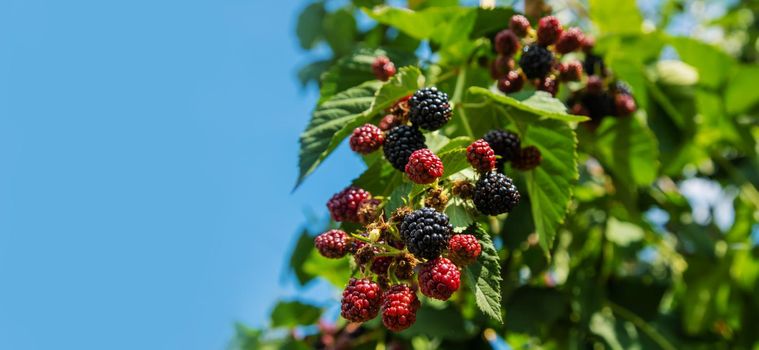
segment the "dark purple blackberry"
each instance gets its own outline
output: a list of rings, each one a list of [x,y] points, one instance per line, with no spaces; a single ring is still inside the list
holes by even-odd
[[[538,79],[544,77],[551,71],[554,59],[553,55],[547,48],[537,45],[524,46],[519,63],[520,66],[525,75],[529,79]]]
[[[409,113],[411,123],[420,128],[432,131],[440,128],[449,121],[452,112],[447,94],[438,90],[434,87],[428,87],[416,91],[412,97],[408,102],[410,108]]]
[[[604,117],[615,114],[614,113],[615,100],[608,94],[604,93],[599,95],[586,94],[581,98],[581,102],[587,111],[590,118],[595,120],[599,120]]]
[[[510,178],[503,174],[495,172],[490,172],[482,175],[476,184],[473,199],[476,208],[482,213],[486,215],[496,215],[509,212],[519,203],[520,195],[516,187]]]
[[[421,132],[416,128],[411,126],[401,125],[393,128],[388,132],[383,145],[383,152],[386,158],[391,164],[395,168],[401,171],[405,171],[405,167],[411,154],[415,151],[426,147],[425,142],[425,138]]]
[[[415,257],[425,259],[436,259],[447,248],[449,240],[452,234],[452,226],[450,225],[448,216],[443,213],[438,212],[431,208],[423,208],[406,215],[400,227],[400,233],[408,249]]]
[[[604,61],[602,57],[594,54],[588,53],[585,58],[583,65],[583,69],[588,76],[595,75],[606,76],[606,69]]]
[[[498,129],[494,129],[485,134],[483,138],[490,146],[497,155],[502,157],[498,161],[501,163],[510,161],[517,157],[521,148],[521,142],[519,136],[516,134],[511,132]]]

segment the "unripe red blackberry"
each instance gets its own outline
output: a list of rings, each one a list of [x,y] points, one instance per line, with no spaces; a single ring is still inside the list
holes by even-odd
[[[578,81],[581,79],[583,70],[582,64],[578,61],[572,61],[568,62],[559,64],[559,77],[561,80],[566,82],[571,81]]]
[[[603,83],[603,79],[596,75],[592,75],[588,77],[586,85],[586,90],[587,94],[594,95],[599,95],[603,93],[604,88]]]
[[[419,273],[418,282],[422,293],[429,297],[440,300],[448,300],[454,292],[458,290],[460,286],[460,272],[457,266],[450,260],[446,258],[441,257],[428,261],[421,266]]]
[[[560,21],[556,17],[552,16],[547,16],[540,19],[538,23],[537,34],[537,41],[539,45],[546,46],[553,44],[558,40],[563,31]]]
[[[414,291],[408,286],[404,284],[398,284],[391,287],[383,293],[381,309],[383,323],[387,329],[395,332],[399,332],[408,328],[416,322],[416,313],[420,306],[420,303]]]
[[[387,131],[391,129],[396,126],[401,124],[400,122],[395,115],[391,114],[387,114],[382,118],[378,124],[378,127],[383,131]]]
[[[487,142],[497,155],[501,156],[501,160],[507,162],[515,158],[518,154],[521,147],[521,142],[519,136],[513,132],[496,129],[490,131],[484,135],[483,139]]]
[[[358,213],[359,207],[363,201],[371,199],[371,194],[367,191],[355,186],[349,186],[342,191],[333,195],[327,203],[327,206],[333,220],[340,222],[340,221],[353,222],[359,222]]]
[[[496,162],[496,158],[495,153],[488,143],[483,139],[479,139],[468,146],[466,151],[467,159],[471,166],[476,170],[482,172],[486,172],[494,169]]]
[[[525,16],[521,15],[513,15],[510,20],[509,27],[517,36],[521,37],[525,37],[529,30],[530,26],[530,22]]]
[[[482,174],[476,184],[473,199],[476,208],[482,213],[486,215],[497,215],[510,212],[519,202],[521,197],[516,187],[511,179],[503,174],[494,172]]]
[[[378,284],[368,279],[359,279],[351,278],[348,284],[342,294],[341,307],[341,316],[349,321],[356,322],[365,322],[374,318],[378,315],[381,303],[381,299],[382,293]]]
[[[448,122],[452,115],[452,111],[447,94],[439,90],[435,87],[428,87],[416,91],[412,97],[408,100],[409,110],[409,119],[413,125],[426,130],[433,131],[439,129]]]
[[[517,92],[521,90],[524,85],[524,77],[517,71],[511,71],[503,78],[498,80],[497,85],[498,89],[503,92],[507,94]]]
[[[544,91],[549,93],[555,97],[559,88],[559,84],[552,76],[548,76],[541,79],[536,86],[537,90]]]
[[[555,48],[558,53],[565,54],[576,50],[580,48],[584,39],[584,34],[580,29],[576,27],[572,27],[562,33],[556,43]]]
[[[513,58],[501,55],[498,55],[491,63],[490,69],[491,77],[496,80],[500,79],[506,76],[510,71],[514,69],[515,63]]]
[[[415,151],[411,154],[405,168],[406,175],[415,183],[420,184],[430,184],[443,175],[444,169],[442,161],[431,150],[424,148]]]
[[[553,55],[547,48],[537,45],[530,45],[524,47],[519,63],[520,67],[528,79],[538,79],[544,77],[551,71],[554,59]]]
[[[327,258],[335,259],[344,257],[348,252],[349,244],[347,235],[344,231],[338,230],[330,230],[315,237],[314,242],[315,246],[321,255]]]
[[[379,149],[382,145],[384,141],[384,135],[382,130],[377,126],[370,124],[366,124],[355,129],[349,140],[350,148],[354,151],[361,154],[369,154]]]
[[[391,164],[395,168],[399,170],[404,171],[410,155],[415,151],[426,147],[425,142],[425,138],[421,132],[415,127],[404,125],[400,125],[393,128],[388,132],[383,145],[383,152],[385,157]]]
[[[531,170],[535,168],[540,164],[542,160],[542,156],[539,149],[534,146],[529,146],[524,148],[520,151],[520,155],[513,163],[514,168],[524,171]]]
[[[394,64],[388,57],[384,56],[378,56],[372,64],[372,70],[374,74],[377,79],[382,81],[386,81],[396,73],[396,68]]]
[[[481,253],[481,245],[475,236],[470,234],[457,234],[452,236],[449,242],[449,258],[455,263],[460,266],[465,266],[474,263]]]
[[[591,53],[595,45],[595,40],[592,36],[586,35],[584,35],[582,40],[581,43],[581,47],[583,51],[587,54]]]
[[[374,257],[371,263],[370,267],[370,271],[376,274],[381,275],[387,275],[390,264],[394,261],[393,257],[386,257]]]
[[[399,230],[402,238],[406,244],[407,249],[416,257],[422,259],[433,259],[439,256],[443,250],[447,248],[449,240],[452,234],[452,228],[448,216],[443,213],[438,212],[431,208],[421,208],[405,216]]]
[[[636,104],[632,96],[627,94],[619,93],[614,96],[616,115],[621,116],[627,116],[634,112],[637,108]]]
[[[508,57],[511,57],[519,50],[520,46],[519,37],[511,30],[507,29],[499,32],[495,37],[494,42],[495,51],[501,55]]]

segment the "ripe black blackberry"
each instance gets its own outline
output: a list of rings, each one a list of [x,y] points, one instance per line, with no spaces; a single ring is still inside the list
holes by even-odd
[[[438,90],[434,87],[428,87],[416,91],[408,102],[410,108],[409,113],[411,123],[420,128],[432,131],[440,128],[449,121],[452,112],[447,94]]]
[[[404,125],[400,125],[391,129],[386,136],[383,146],[383,152],[386,158],[391,164],[395,168],[401,171],[405,171],[405,167],[411,154],[415,151],[426,147],[425,142],[425,138],[421,132],[415,127]]]
[[[341,316],[347,320],[354,322],[363,322],[368,321],[376,317],[379,312],[381,301],[381,290],[379,284],[367,279],[359,279],[351,278],[348,284],[342,294],[341,307]]]
[[[520,156],[514,160],[513,164],[514,168],[524,171],[531,170],[535,168],[540,164],[542,160],[542,156],[540,151],[537,147],[533,146],[529,146],[524,148],[520,152]]]
[[[507,162],[513,160],[519,153],[521,146],[521,142],[519,136],[516,134],[511,132],[498,129],[494,129],[485,134],[483,138],[490,146],[494,150],[495,154],[502,157],[498,161],[497,168],[501,169],[503,162]]]
[[[516,187],[511,179],[503,174],[495,172],[490,172],[482,175],[476,184],[473,199],[476,208],[482,213],[486,215],[496,215],[509,212],[519,203],[520,195]]]
[[[433,259],[439,256],[443,250],[447,248],[449,240],[452,234],[452,228],[448,216],[431,208],[423,208],[406,215],[400,227],[400,233],[408,249],[415,257],[423,259]]]
[[[529,79],[538,79],[544,77],[551,71],[554,59],[553,55],[547,48],[537,45],[530,45],[524,47],[519,63],[520,66],[525,75]]]

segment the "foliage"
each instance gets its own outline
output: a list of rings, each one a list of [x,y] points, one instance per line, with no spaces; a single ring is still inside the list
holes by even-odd
[[[336,9],[321,0],[306,6],[300,16],[296,33],[304,50],[327,45],[334,57],[302,67],[299,75],[304,84],[318,82],[321,95],[311,120],[301,138],[299,186],[360,124],[378,122],[396,101],[423,86],[435,86],[452,94],[454,117],[440,132],[427,133],[427,144],[444,161],[444,181],[476,178],[464,158],[465,146],[494,127],[518,132],[524,144],[539,148],[544,159],[538,168],[522,172],[506,167],[524,198],[512,213],[490,218],[478,216],[470,202],[454,196],[445,209],[457,233],[474,224],[484,252],[478,261],[464,270],[465,287],[449,302],[424,301],[415,325],[398,335],[387,332],[376,320],[360,326],[331,318],[322,307],[298,301],[281,301],[274,307],[269,328],[256,331],[239,325],[235,346],[241,349],[304,348],[344,341],[358,349],[392,345],[423,349],[491,348],[497,342],[507,342],[514,348],[556,349],[575,348],[650,349],[759,349],[759,293],[759,249],[756,236],[759,229],[759,162],[757,142],[759,138],[759,90],[754,87],[759,71],[752,62],[757,54],[748,45],[733,53],[690,37],[675,36],[662,29],[648,30],[634,0],[589,1],[589,8],[575,8],[575,23],[595,33],[597,48],[609,68],[632,88],[639,110],[627,118],[606,118],[593,128],[586,118],[567,113],[568,86],[555,97],[532,89],[507,96],[495,89],[484,61],[494,58],[489,38],[508,24],[513,8],[489,9],[461,6],[455,1],[409,1],[408,8],[389,7],[381,0],[356,0]],[[383,198],[385,213],[424,197],[428,188],[411,183],[378,155],[364,156],[367,168],[353,183]],[[353,267],[348,260],[328,260],[318,255],[311,245],[315,232],[304,231],[290,256],[291,269],[301,287],[321,278],[342,289]],[[723,26],[727,32],[744,31],[756,41],[756,26],[750,31],[736,18],[746,11],[756,13],[759,6],[750,1],[727,9],[727,15],[708,24]],[[697,183],[718,187],[720,200],[733,210],[734,218],[723,221],[713,199],[704,209],[705,194],[692,195],[687,189]],[[370,65],[377,56],[389,56],[399,70],[387,83],[375,80]],[[677,1],[662,1],[659,18],[650,19],[663,28],[678,12]],[[284,335],[272,330],[280,327],[305,331]],[[363,25],[365,15],[372,19],[371,25]]]

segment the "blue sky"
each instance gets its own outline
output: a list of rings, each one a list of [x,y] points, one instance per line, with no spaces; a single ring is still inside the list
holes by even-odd
[[[5,0],[0,3],[0,317],[0,349],[28,350],[37,349],[221,349],[229,342],[235,320],[261,325],[275,297],[296,294],[291,285],[280,283],[285,256],[307,208],[323,214],[325,201],[360,171],[360,162],[343,147],[296,194],[289,194],[296,177],[297,137],[306,123],[316,95],[302,91],[294,78],[296,66],[308,60],[298,49],[293,36],[296,14],[306,1],[211,0],[117,1],[75,0]]]

